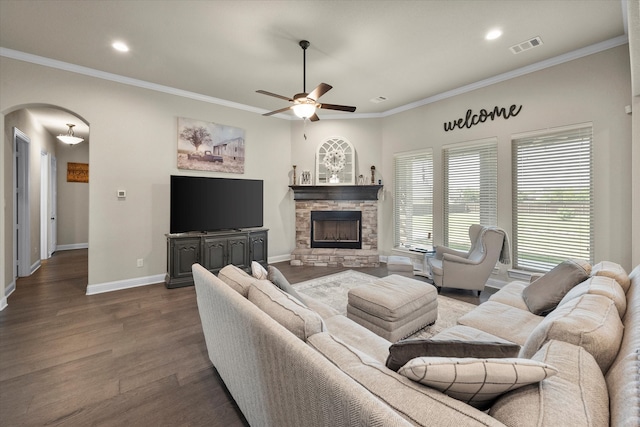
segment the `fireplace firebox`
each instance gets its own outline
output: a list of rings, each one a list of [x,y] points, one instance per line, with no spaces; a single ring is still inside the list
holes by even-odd
[[[311,248],[335,248],[358,249],[362,248],[362,211],[311,211]]]

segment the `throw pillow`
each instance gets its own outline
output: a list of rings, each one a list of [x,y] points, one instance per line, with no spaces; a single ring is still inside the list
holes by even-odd
[[[254,277],[260,280],[267,280],[268,278],[268,272],[264,268],[262,265],[255,261],[252,261],[251,265],[252,275]]]
[[[296,291],[281,272],[276,267],[269,265],[268,268],[268,274],[267,279],[279,288],[288,294],[293,296],[299,300],[304,303],[305,299],[299,294]]]
[[[558,373],[557,369],[544,363],[528,359],[509,358],[501,359],[480,359],[470,358],[420,357],[410,361],[401,368],[398,373],[410,379],[441,391],[451,397],[464,402],[481,410],[489,409],[493,401],[503,393],[531,384],[539,382]]]
[[[411,360],[418,357],[448,357],[463,358],[467,357],[482,358],[510,358],[517,357],[520,350],[520,345],[513,343],[508,343],[493,341],[438,340],[426,339],[405,339],[392,344],[389,349],[389,355],[386,361],[386,366],[390,369],[397,371],[401,367]]]
[[[553,311],[568,291],[578,284],[588,279],[589,275],[583,266],[572,260],[567,260],[558,265],[541,277],[526,287],[522,293],[522,297],[530,312],[540,316],[544,316]]]

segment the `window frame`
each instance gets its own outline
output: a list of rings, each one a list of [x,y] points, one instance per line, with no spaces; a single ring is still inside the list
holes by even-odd
[[[433,244],[433,216],[434,168],[434,156],[432,147],[408,152],[394,153],[394,200],[393,204],[394,244],[394,249],[415,250],[429,250]],[[426,162],[423,171],[423,186],[420,186],[418,195],[411,198],[423,203],[411,203],[410,212],[404,211],[404,218],[399,217],[406,206],[404,196],[410,183],[416,180],[415,172],[408,176],[401,176],[398,167],[402,166],[406,169],[401,173],[406,173],[409,167],[413,168],[418,167],[420,162]],[[413,214],[415,207],[425,210],[425,223],[417,227],[413,226],[418,216]],[[407,240],[407,233],[413,235]],[[410,224],[406,223],[407,218],[411,220]],[[416,188],[412,185],[411,189]]]
[[[498,137],[442,146],[443,164],[443,240],[445,246],[460,250],[469,250],[468,228],[475,223],[487,226],[497,226],[498,214]],[[468,223],[463,222],[452,228],[451,214],[459,210],[459,204],[464,204],[464,214],[471,206],[471,210],[477,205],[478,218],[470,218]],[[473,195],[459,193],[458,198],[461,203],[452,204],[452,191],[461,192],[465,190],[461,181],[472,177],[477,169],[477,181],[468,186],[477,192],[476,200],[464,201]],[[450,162],[457,158],[462,159],[454,165]],[[452,175],[451,170],[457,171],[456,175]],[[477,162],[472,156],[478,156]],[[455,185],[449,185],[452,181]]]
[[[546,271],[567,258],[579,258],[592,263],[594,259],[594,180],[593,155],[594,147],[592,122],[526,133],[512,136],[512,234],[513,268],[524,271]],[[544,185],[548,187],[542,191],[535,185]],[[547,200],[535,202],[542,198]]]

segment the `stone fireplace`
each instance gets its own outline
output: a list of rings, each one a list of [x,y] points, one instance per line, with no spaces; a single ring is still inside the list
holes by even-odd
[[[378,195],[381,185],[366,185],[362,186],[344,185],[334,186],[290,186],[294,192],[296,215],[296,248],[291,255],[291,265],[320,266],[369,267],[379,266],[379,257],[377,243],[378,224],[377,223]]]

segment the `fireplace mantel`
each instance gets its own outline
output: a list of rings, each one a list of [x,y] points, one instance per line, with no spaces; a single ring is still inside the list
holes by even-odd
[[[378,200],[378,192],[384,186],[380,185],[290,185],[289,187],[294,191],[294,200]]]

